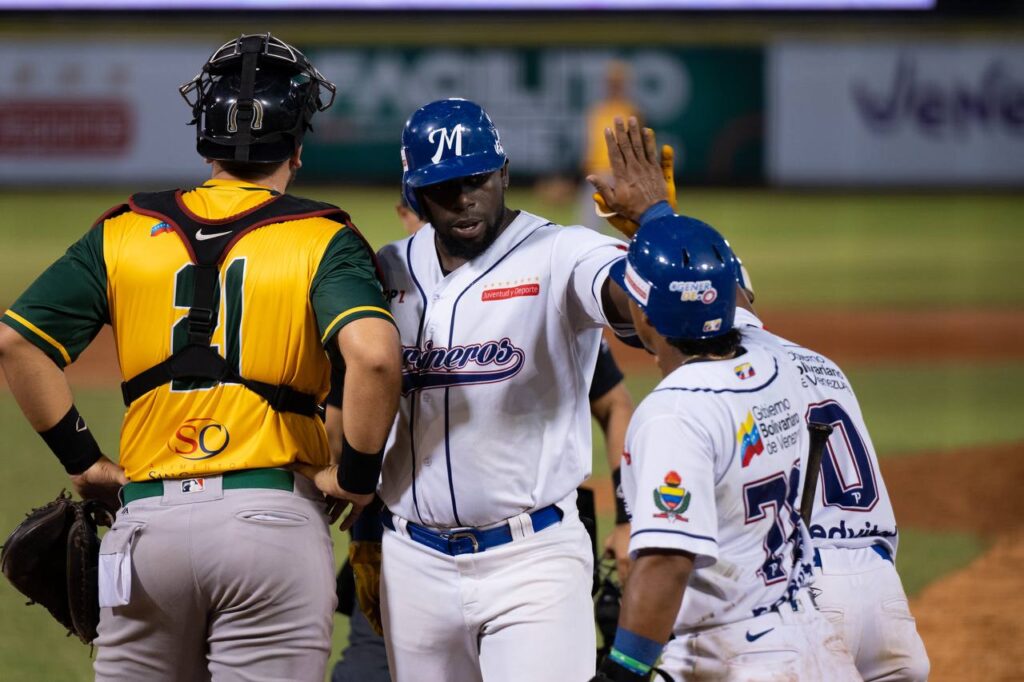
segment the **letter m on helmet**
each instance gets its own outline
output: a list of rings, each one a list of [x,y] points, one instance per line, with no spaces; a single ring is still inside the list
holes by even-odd
[[[444,154],[445,149],[452,149],[454,146],[454,152],[456,156],[462,156],[462,136],[463,128],[461,123],[454,126],[450,135],[447,132],[447,128],[439,128],[432,131],[428,137],[428,142],[432,143],[438,138],[436,151],[431,159],[432,163],[438,163]]]
[[[452,98],[429,103],[412,113],[402,133],[403,195],[411,208],[422,216],[416,192],[425,187],[449,181],[453,179],[497,171],[503,167],[507,160],[497,131],[486,113],[478,104],[464,99]]]

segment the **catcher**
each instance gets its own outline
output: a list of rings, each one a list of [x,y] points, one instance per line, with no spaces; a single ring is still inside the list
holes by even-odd
[[[217,49],[196,77],[181,88],[197,127],[197,150],[211,164],[212,176],[195,189],[139,194],[107,214],[29,287],[1,319],[0,362],[21,409],[68,472],[79,495],[113,505],[118,489],[123,506],[99,549],[96,680],[286,679],[322,682],[330,647],[335,582],[328,518],[351,506],[346,528],[371,499],[379,477],[382,449],[396,410],[400,384],[400,347],[369,248],[341,209],[285,193],[301,164],[302,140],[315,113],[332,104],[334,88],[297,49],[267,34],[242,36]],[[120,467],[106,458],[74,405],[63,371],[106,324],[114,327],[126,410],[120,444]],[[331,362],[345,368],[345,403],[349,406],[339,464],[333,466],[319,406],[328,391]],[[15,562],[9,545],[4,563]]]

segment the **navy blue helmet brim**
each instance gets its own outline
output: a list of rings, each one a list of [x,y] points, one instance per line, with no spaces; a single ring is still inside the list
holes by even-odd
[[[497,155],[489,155],[476,154],[452,158],[407,173],[405,183],[409,186],[416,189],[442,183],[453,179],[494,172],[502,168],[506,159]]]

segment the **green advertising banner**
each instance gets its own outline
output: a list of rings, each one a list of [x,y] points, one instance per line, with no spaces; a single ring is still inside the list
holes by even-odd
[[[367,48],[310,50],[312,61],[339,87],[336,105],[314,120],[315,134],[306,139],[303,178],[335,182],[398,183],[401,175],[400,136],[406,118],[419,106],[442,97],[463,97],[477,101],[488,111],[500,132],[514,172],[518,176],[576,175],[579,171],[586,133],[584,121],[587,108],[605,96],[605,76],[610,61],[618,59],[629,65],[629,96],[662,141],[676,146],[676,172],[685,183],[752,183],[763,178],[763,51],[759,48],[696,48],[645,48],[606,50],[595,49]]]

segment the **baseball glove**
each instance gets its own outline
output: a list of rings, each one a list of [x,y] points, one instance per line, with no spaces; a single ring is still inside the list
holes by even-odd
[[[358,605],[377,635],[383,636],[383,630],[380,599],[380,589],[382,554],[381,542],[363,541],[353,541],[349,547],[349,560],[355,579],[356,592]]]
[[[54,618],[84,643],[89,644],[96,638],[100,611],[98,597],[98,569],[100,541],[97,532],[97,525],[111,525],[111,513],[96,500],[78,501],[62,490],[55,500],[30,512],[8,537],[0,552],[0,567],[11,584],[34,603],[42,604]]]

